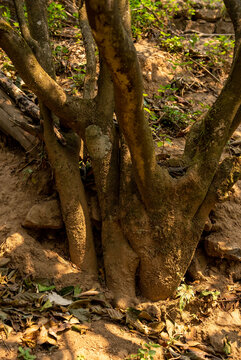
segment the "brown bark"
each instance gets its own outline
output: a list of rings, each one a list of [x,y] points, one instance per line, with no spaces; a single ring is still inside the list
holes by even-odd
[[[144,116],[143,103],[143,93],[142,78],[138,61],[134,46],[124,27],[119,15],[119,7],[120,3],[116,1],[110,4],[100,0],[96,2],[87,1],[86,5],[90,24],[101,55],[108,66],[114,83],[114,90],[116,111],[120,127],[123,132],[131,154],[137,183],[143,199],[148,206],[157,207],[160,203],[158,197],[162,184],[168,181],[167,173],[164,171],[162,175],[162,180],[158,181],[159,176],[156,175],[163,171],[157,167],[155,157],[152,136],[147,121]]]
[[[12,100],[14,100],[17,105],[23,113],[30,117],[33,121],[35,123],[39,123],[40,121],[40,114],[38,106],[28,98],[22,90],[18,87],[0,71],[0,88],[1,88],[10,96]]]
[[[0,89],[0,130],[6,134],[9,135],[17,141],[28,152],[34,149],[39,142],[36,136],[31,135],[30,132],[24,129],[24,125],[29,126],[29,119],[22,114],[13,104],[8,96]]]
[[[0,45],[6,52],[11,59],[14,59],[14,64],[21,77],[32,91],[39,97],[44,104],[60,118],[63,125],[74,130],[82,137],[84,134],[86,125],[93,118],[94,108],[94,103],[92,100],[80,99],[76,97],[69,97],[63,90],[44,70],[40,65],[32,51],[24,39],[17,34],[4,20],[0,18]]]
[[[84,273],[95,277],[97,276],[97,268],[95,252],[92,232],[88,209],[83,185],[80,177],[79,164],[80,140],[74,132],[70,131],[65,135],[66,145],[64,146],[58,143],[54,131],[51,111],[45,105],[40,103],[43,118],[44,132],[44,138],[47,149],[50,162],[54,171],[56,184],[60,198],[62,213],[68,238],[70,255],[72,261],[81,268]],[[37,57],[46,72],[53,77],[55,76],[54,71],[47,27],[47,18],[44,5],[46,4],[46,0],[36,0],[33,7],[33,2],[26,0],[29,20],[30,32],[39,45]],[[40,24],[41,28],[36,27]]]
[[[95,94],[96,86],[96,79],[97,75],[96,70],[95,44],[91,31],[88,21],[85,5],[83,3],[79,11],[79,22],[83,39],[85,49],[87,65],[86,63],[86,72],[84,82],[84,86],[83,97],[86,99],[90,98],[94,98]]]

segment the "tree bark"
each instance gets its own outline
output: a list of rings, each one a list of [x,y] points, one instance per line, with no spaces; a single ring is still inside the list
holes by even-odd
[[[24,130],[24,126],[29,126],[30,119],[24,116],[13,104],[9,97],[0,88],[0,130],[14,139],[28,152],[31,152],[31,150],[35,149],[39,141],[37,137],[33,135],[28,131]]]
[[[48,153],[51,165],[54,171],[56,184],[60,198],[62,213],[68,238],[70,255],[71,260],[80,267],[84,274],[97,277],[97,266],[92,232],[88,209],[83,185],[81,180],[79,166],[80,140],[75,132],[69,131],[65,136],[66,146],[59,145],[53,129],[53,123],[51,111],[42,103],[40,103],[44,127],[44,138]],[[46,0],[36,0],[34,5],[32,1],[27,0],[26,2],[29,20],[30,32],[33,37],[38,43],[39,48],[37,56],[42,66],[51,77],[55,77],[49,40],[47,26],[47,17],[45,11]],[[41,24],[41,29],[35,26]]]

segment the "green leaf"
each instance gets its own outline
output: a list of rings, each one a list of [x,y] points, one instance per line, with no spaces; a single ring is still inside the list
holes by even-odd
[[[224,340],[224,346],[223,351],[226,355],[230,355],[231,353],[231,345],[230,341],[226,338]]]
[[[55,287],[54,285],[48,286],[43,285],[39,283],[37,284],[38,288],[38,291],[41,292],[50,291],[56,288]]]
[[[205,297],[211,295],[214,301],[217,300],[218,296],[220,295],[220,291],[216,290],[217,291],[211,291],[205,290],[200,293],[200,297]]]
[[[68,286],[63,288],[58,292],[61,296],[63,296],[71,294],[74,290],[74,286]]]
[[[48,299],[42,307],[41,306],[40,312],[41,312],[47,309],[52,307],[52,304],[49,299]]]
[[[151,113],[151,112],[148,108],[144,107],[144,110],[149,113]]]
[[[74,295],[75,297],[79,295],[82,291],[82,290],[79,286],[75,286],[74,289]]]
[[[18,349],[19,355],[18,353],[18,358],[23,358],[25,360],[32,360],[36,359],[36,356],[34,355],[32,355],[29,353],[30,349],[26,348],[28,349],[24,349],[20,346]]]

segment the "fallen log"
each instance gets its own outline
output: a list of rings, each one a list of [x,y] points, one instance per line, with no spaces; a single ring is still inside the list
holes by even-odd
[[[19,88],[7,77],[5,75],[1,70],[0,72],[0,88],[13,100],[23,113],[31,118],[33,123],[38,124],[40,123],[40,112],[38,106],[26,96],[26,94]]]
[[[28,152],[35,148],[39,141],[38,135],[40,131],[39,127],[31,125],[31,119],[24,115],[22,113],[19,109],[17,109],[13,102],[10,98],[4,91],[0,89],[0,130],[7,135],[11,136],[13,138]]]

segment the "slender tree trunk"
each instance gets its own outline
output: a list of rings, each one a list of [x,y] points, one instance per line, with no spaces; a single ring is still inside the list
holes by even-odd
[[[66,146],[59,144],[53,130],[53,119],[51,111],[45,105],[40,102],[41,113],[43,117],[44,133],[44,138],[51,165],[54,171],[56,184],[60,198],[62,213],[68,238],[70,255],[71,260],[80,267],[84,274],[97,277],[97,265],[90,219],[83,185],[81,180],[79,166],[80,140],[78,136],[73,131],[69,131],[65,136]],[[42,66],[51,77],[55,78],[54,67],[52,61],[52,57],[47,26],[46,6],[46,0],[36,0],[34,4],[31,0],[27,0],[26,3],[28,12],[30,31],[33,38],[38,44],[38,48],[36,52],[36,56]],[[36,28],[40,23],[41,29]]]

